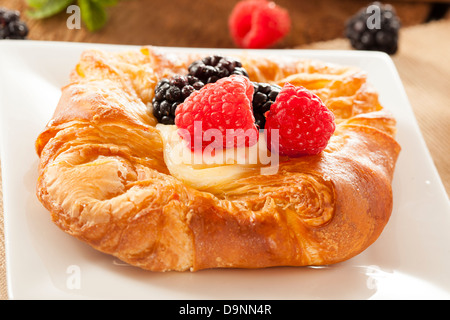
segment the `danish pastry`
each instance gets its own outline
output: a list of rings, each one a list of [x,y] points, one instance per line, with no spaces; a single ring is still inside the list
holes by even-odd
[[[85,51],[71,73],[69,83],[63,87],[61,97],[53,116],[36,140],[36,150],[40,159],[37,196],[59,228],[102,252],[112,255],[131,265],[154,271],[195,271],[208,268],[258,268],[278,266],[300,266],[333,264],[352,258],[367,248],[379,237],[391,214],[393,201],[391,183],[400,145],[395,141],[396,121],[380,104],[377,93],[368,83],[366,74],[357,68],[289,57],[262,56],[255,53],[243,53],[237,56],[251,81],[283,85],[287,82],[313,91],[335,115],[336,128],[326,148],[319,154],[292,158],[281,155],[275,172],[262,175],[260,163],[247,166],[233,164],[210,166],[193,166],[173,161],[171,150],[174,141],[171,137],[174,125],[160,125],[151,111],[155,87],[161,78],[185,73],[190,63],[205,55],[200,53],[171,51],[150,46],[124,52]]]

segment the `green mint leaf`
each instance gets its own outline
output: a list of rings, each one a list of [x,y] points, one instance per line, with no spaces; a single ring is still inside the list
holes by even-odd
[[[42,7],[47,1],[48,0],[26,0],[27,5],[30,7],[35,8],[37,9]]]
[[[27,2],[29,6],[33,9],[27,11],[28,16],[35,19],[41,19],[49,17],[57,14],[66,9],[70,5],[75,1],[73,0],[28,0]]]
[[[106,12],[103,6],[99,4],[95,1],[89,0],[77,0],[80,7],[81,14],[81,18],[86,25],[89,31],[93,32],[101,28],[105,25],[107,18]]]

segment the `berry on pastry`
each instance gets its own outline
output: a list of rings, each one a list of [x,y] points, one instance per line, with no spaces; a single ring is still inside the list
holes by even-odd
[[[175,111],[179,104],[183,102],[191,93],[202,88],[205,84],[195,77],[189,75],[185,76],[180,75],[176,75],[169,79],[164,78],[159,81],[155,88],[155,94],[152,101],[153,111],[153,115],[155,116],[159,123],[166,124],[174,124],[175,115]]]
[[[271,105],[272,105],[281,89],[281,87],[275,84],[264,83],[258,82],[254,82],[254,93],[252,102],[253,110],[254,115],[256,124],[260,129],[264,129],[266,120],[265,119],[265,113],[270,110]]]
[[[192,93],[183,103],[179,105],[175,113],[175,124],[181,130],[180,135],[185,139],[192,150],[201,150],[209,145],[213,144],[217,147],[228,148],[233,147],[250,146],[256,142],[258,132],[252,110],[253,84],[247,77],[239,75],[232,75],[232,76],[221,79],[214,83],[207,84],[201,89]]]
[[[194,61],[188,68],[189,74],[199,79],[206,84],[215,82],[221,78],[227,77],[234,74],[237,75],[242,75],[248,77],[246,70],[242,66],[241,62],[235,59],[218,55],[214,55],[205,57],[199,60]]]
[[[266,123],[265,127],[267,134],[267,141],[271,141],[271,135],[273,130],[278,130],[279,139],[279,143],[275,145],[268,142],[268,146],[271,150],[285,156],[296,157],[304,155],[314,155],[320,153],[327,145],[330,138],[335,131],[334,115],[325,105],[319,97],[302,87],[296,87],[292,84],[286,83],[279,94],[277,98],[266,115]]]
[[[230,15],[229,20],[229,28],[234,42],[240,47],[244,48],[259,49],[268,48],[274,45],[289,33],[291,24],[289,13],[286,9],[282,8],[271,1],[263,0],[245,0],[237,3]]]

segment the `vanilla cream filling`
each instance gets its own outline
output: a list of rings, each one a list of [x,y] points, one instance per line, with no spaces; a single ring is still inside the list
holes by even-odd
[[[271,174],[276,173],[278,166],[278,159],[277,155],[273,154],[268,150],[264,133],[261,132],[257,143],[249,147],[228,148],[224,149],[211,146],[207,146],[202,152],[192,152],[186,141],[184,141],[178,133],[178,128],[174,125],[166,125],[158,124],[156,127],[161,134],[164,148],[164,160],[172,176],[197,189],[211,191],[215,188],[219,188],[240,178],[257,174]]]

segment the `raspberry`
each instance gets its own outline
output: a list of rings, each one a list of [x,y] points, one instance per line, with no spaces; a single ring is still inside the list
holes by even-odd
[[[273,2],[265,0],[245,0],[237,3],[230,15],[228,23],[231,35],[236,44],[243,48],[261,49],[271,47],[284,37],[290,30],[291,23],[288,11],[280,7]]]
[[[183,130],[179,131],[180,136],[187,142],[192,150],[203,150],[206,146],[211,145],[215,148],[225,148],[247,146],[253,145],[256,141],[258,131],[254,123],[251,101],[253,93],[253,86],[251,82],[247,77],[239,75],[230,75],[232,76],[220,79],[216,82],[205,85],[202,89],[195,91],[181,104],[178,107],[175,114],[175,123],[178,128]]]
[[[267,136],[268,146],[271,151],[287,156],[296,157],[304,155],[312,155],[320,153],[327,145],[330,138],[335,131],[334,115],[315,94],[302,87],[296,87],[290,83],[286,83],[278,95],[277,98],[266,115],[266,123],[265,127]],[[279,137],[278,145],[268,142],[272,141],[271,137],[273,129],[278,129]]]

